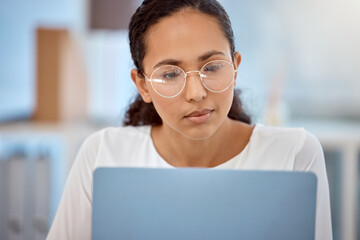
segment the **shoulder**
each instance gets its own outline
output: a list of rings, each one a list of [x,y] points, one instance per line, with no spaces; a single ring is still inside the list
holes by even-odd
[[[281,136],[294,137],[298,137],[306,133],[306,130],[303,128],[298,128],[280,127],[268,126],[261,124],[256,124],[256,126],[255,128],[257,132],[257,134],[259,134],[263,136]]]
[[[99,158],[103,160],[104,156],[111,154],[112,155],[117,155],[118,152],[126,152],[134,148],[135,144],[150,138],[150,126],[145,126],[137,127],[127,126],[125,127],[111,127],[105,128],[93,133],[85,139],[79,151],[78,155],[83,156],[94,161]]]
[[[292,146],[296,149],[296,153],[298,154],[304,151],[322,151],[322,148],[318,139],[311,133],[303,128],[274,127],[269,126],[265,126],[261,124],[257,124],[254,133],[254,139],[263,144],[266,143],[278,145],[283,146]]]
[[[307,141],[308,136],[312,136],[303,128],[272,127],[260,124],[256,124],[247,149],[248,156],[253,161],[249,161],[256,166],[261,166],[267,169],[274,169],[293,170],[295,160]]]
[[[78,152],[73,164],[72,171],[78,172],[78,175],[88,176],[92,175],[92,171],[98,166],[103,165],[116,165],[117,162],[126,160],[125,156],[134,151],[138,146],[137,142],[141,139],[145,139],[145,136],[150,134],[150,126],[146,127],[109,127],[95,132],[85,139]]]
[[[294,170],[298,170],[302,171],[303,170],[307,171],[312,170],[316,172],[320,169],[324,168],[325,164],[324,155],[322,147],[318,139],[312,134],[308,132],[307,131],[306,137],[302,145],[302,147],[298,153],[294,164]]]
[[[282,146],[295,145],[299,148],[303,145],[307,135],[310,134],[303,128],[294,128],[280,127],[276,127],[266,126],[261,124],[257,124],[254,131],[252,138],[258,142],[265,144],[274,144]]]
[[[304,152],[308,152],[315,153],[321,151],[322,153],[322,148],[318,139],[314,135],[303,128],[296,128],[276,127],[272,127],[266,126],[259,124],[258,128],[256,132],[255,137],[260,141],[264,143],[266,141],[272,143],[276,143],[282,146],[292,146],[296,147],[296,153],[299,154]]]
[[[298,154],[306,152],[316,153],[317,152],[322,152],[322,148],[320,143],[318,139],[314,135],[303,128],[295,128],[279,127],[275,127],[265,126],[259,123],[256,127],[256,131],[254,131],[254,138],[258,141],[262,143],[271,143],[276,145],[285,146],[292,146],[296,147],[296,153]]]
[[[116,142],[118,143],[131,141],[140,139],[146,136],[150,136],[150,126],[132,127],[134,126],[128,126],[124,127],[111,127],[105,128],[94,133],[87,137],[85,141],[84,140],[84,145],[101,145],[102,143],[109,142]]]

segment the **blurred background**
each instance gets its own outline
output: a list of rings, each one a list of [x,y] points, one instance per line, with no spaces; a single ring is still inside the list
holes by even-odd
[[[109,126],[120,126],[127,106],[137,92],[130,78],[130,70],[133,66],[127,40],[129,18],[141,1],[137,0],[0,0],[0,239],[44,239],[54,216],[61,196],[68,171],[84,138],[96,130]],[[360,182],[359,174],[360,142],[360,0],[304,0],[300,1],[270,0],[243,1],[223,0],[221,2],[230,16],[234,31],[237,50],[241,52],[242,58],[237,85],[242,91],[242,99],[254,122],[277,126],[303,127],[318,137],[324,149],[330,188],[333,231],[334,239],[354,240],[360,238],[359,230]]]

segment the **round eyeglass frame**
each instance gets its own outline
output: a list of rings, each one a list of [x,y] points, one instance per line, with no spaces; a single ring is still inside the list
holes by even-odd
[[[234,81],[235,77],[235,72],[236,74],[237,70],[236,68],[235,70],[233,64],[228,61],[224,60],[213,60],[206,63],[201,67],[200,71],[197,70],[193,70],[185,72],[183,69],[175,65],[163,65],[155,69],[152,73],[149,79],[146,74],[143,71],[142,73],[145,77],[147,81],[150,81],[152,87],[155,92],[160,96],[166,98],[173,98],[177,96],[182,92],[186,85],[187,77],[188,74],[191,73],[197,72],[199,74],[202,85],[208,90],[215,93],[220,93],[226,91],[231,85]],[[174,66],[179,68],[184,74],[185,81],[180,91],[176,94],[172,96],[166,96],[158,92],[153,85],[153,83],[152,78],[154,73],[159,69],[165,66]],[[234,74],[234,76],[232,80],[227,87],[226,86],[223,90],[217,91],[213,90],[207,87],[203,80],[204,75],[201,72],[206,65],[214,62],[224,62],[233,66]]]

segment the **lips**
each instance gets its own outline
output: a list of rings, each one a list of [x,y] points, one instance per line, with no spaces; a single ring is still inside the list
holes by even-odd
[[[185,116],[185,118],[194,123],[201,123],[205,122],[211,117],[213,110],[209,109],[201,109],[203,110],[198,110],[194,111],[189,114]]]
[[[184,117],[196,117],[207,114],[208,113],[212,112],[212,110],[208,109],[204,109],[199,111],[194,111],[189,114],[186,116]]]

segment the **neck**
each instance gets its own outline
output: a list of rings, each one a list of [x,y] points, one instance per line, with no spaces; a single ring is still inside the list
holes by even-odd
[[[226,161],[240,152],[243,149],[238,147],[232,150],[229,143],[234,142],[236,136],[238,137],[239,122],[235,123],[235,121],[228,119],[226,119],[219,129],[211,136],[205,139],[199,140],[194,140],[182,135],[169,127],[163,125],[153,129],[152,135],[156,149],[163,158],[171,165],[178,167],[214,167]]]

